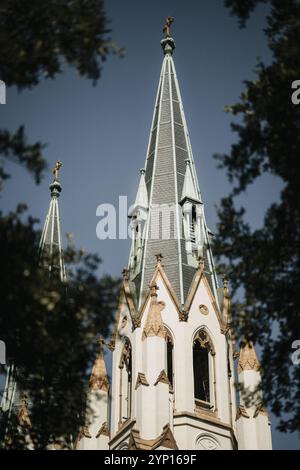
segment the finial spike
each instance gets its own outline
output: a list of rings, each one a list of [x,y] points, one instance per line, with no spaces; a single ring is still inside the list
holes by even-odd
[[[198,261],[198,268],[200,269],[204,269],[205,261],[204,257],[203,256],[199,256]]]
[[[155,256],[157,261],[157,265],[161,264],[161,263],[163,256],[161,253],[159,253],[155,254]]]
[[[157,282],[153,282],[152,284],[151,282],[150,289],[150,293],[151,297],[157,297],[157,290],[159,290],[159,288],[156,283]]]
[[[122,273],[124,281],[128,281],[129,279],[129,269],[126,267],[124,267]]]

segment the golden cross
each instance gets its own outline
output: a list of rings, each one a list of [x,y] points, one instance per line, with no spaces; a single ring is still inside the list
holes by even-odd
[[[166,19],[165,24],[163,30],[164,33],[166,38],[171,37],[170,32],[170,28],[172,23],[174,22],[175,18],[173,17],[168,16]]]
[[[54,169],[53,167],[53,171],[54,181],[58,181],[58,175],[59,171],[62,166],[62,163],[59,159],[56,163]]]

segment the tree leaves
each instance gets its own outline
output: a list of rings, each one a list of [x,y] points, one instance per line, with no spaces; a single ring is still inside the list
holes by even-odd
[[[292,341],[300,338],[300,295],[298,287],[300,283],[300,174],[297,170],[300,151],[300,109],[291,102],[291,83],[300,77],[300,65],[299,42],[295,39],[300,29],[300,3],[293,0],[285,2],[274,0],[267,1],[251,0],[244,2],[228,0],[224,3],[240,18],[243,26],[258,3],[269,3],[271,8],[267,18],[266,36],[274,58],[270,66],[258,62],[255,81],[245,81],[245,89],[238,103],[226,109],[233,114],[240,117],[242,122],[232,124],[232,129],[237,135],[237,142],[233,144],[229,154],[216,156],[221,167],[226,169],[229,180],[233,183],[232,193],[221,201],[218,213],[219,218],[218,233],[215,251],[219,259],[226,262],[234,294],[239,293],[239,300],[233,303],[234,326],[239,335],[255,340],[262,347],[262,356],[264,395],[273,412],[281,417],[280,430],[291,431],[300,430],[300,369],[291,363]],[[266,212],[263,225],[260,229],[254,230],[244,222],[245,209],[236,207],[236,197],[243,192],[263,173],[271,173],[281,177],[284,186],[278,202],[272,204]]]

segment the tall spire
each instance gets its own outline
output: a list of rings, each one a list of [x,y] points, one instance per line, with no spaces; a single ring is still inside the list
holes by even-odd
[[[62,165],[61,161],[58,161],[53,170],[53,181],[50,186],[51,199],[49,209],[45,221],[39,248],[41,265],[47,268],[51,274],[58,273],[62,282],[66,282],[66,274],[63,256],[63,246],[62,242],[60,218],[58,199],[62,190],[61,184],[58,179],[58,173]]]
[[[201,203],[201,196],[196,174],[194,161],[173,59],[173,53],[175,49],[175,41],[170,35],[170,27],[175,18],[168,17],[164,29],[165,36],[161,41],[164,57],[162,65],[152,122],[145,167],[145,183],[147,190],[149,207],[142,248],[142,257],[140,263],[133,265],[131,255],[130,270],[130,281],[133,281],[139,305],[150,283],[155,267],[155,253],[159,252],[163,253],[165,271],[180,302],[184,303],[196,269],[198,254],[194,259],[187,251],[183,223],[182,209],[180,205],[183,195],[188,191],[194,201]],[[206,259],[205,266],[211,286],[215,294],[217,289],[217,279],[214,271],[213,260],[209,244],[209,234],[203,213],[198,238],[204,246],[203,255]]]

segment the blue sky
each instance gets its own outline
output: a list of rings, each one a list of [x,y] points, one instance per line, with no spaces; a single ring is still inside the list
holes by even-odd
[[[60,179],[63,187],[60,202],[63,232],[73,232],[76,245],[98,254],[103,258],[102,271],[118,276],[128,260],[130,240],[98,240],[96,236],[96,207],[103,202],[117,205],[119,195],[127,195],[130,204],[134,200],[139,178],[139,170],[144,164],[156,92],[162,59],[160,41],[165,17],[171,15],[176,17],[172,33],[176,43],[174,58],[202,194],[204,199],[208,224],[213,231],[216,223],[216,207],[221,197],[227,194],[230,188],[224,172],[217,169],[212,154],[228,151],[235,138],[230,128],[231,116],[224,113],[223,106],[236,102],[243,88],[242,80],[254,78],[254,66],[258,56],[269,62],[270,56],[262,29],[265,24],[266,7],[258,8],[245,30],[239,30],[236,18],[230,17],[221,0],[184,1],[172,0],[159,1],[109,0],[106,4],[107,14],[111,20],[112,38],[121,46],[127,48],[124,59],[111,56],[104,64],[102,77],[96,86],[86,79],[80,78],[75,71],[66,67],[63,74],[54,80],[44,81],[32,90],[19,93],[13,88],[7,91],[7,104],[0,107],[0,125],[12,130],[24,123],[30,141],[39,140],[48,143],[45,153],[51,168],[58,159],[64,161]],[[43,221],[49,204],[50,171],[40,186],[35,186],[31,177],[17,166],[8,165],[14,176],[6,185],[1,197],[1,208],[14,209],[19,200],[27,203],[31,214]],[[247,209],[247,218],[253,227],[261,226],[265,210],[278,196],[281,186],[280,180],[274,177],[263,177],[249,189],[240,201]],[[297,436],[286,435],[273,431],[274,448],[300,448],[300,442]]]

